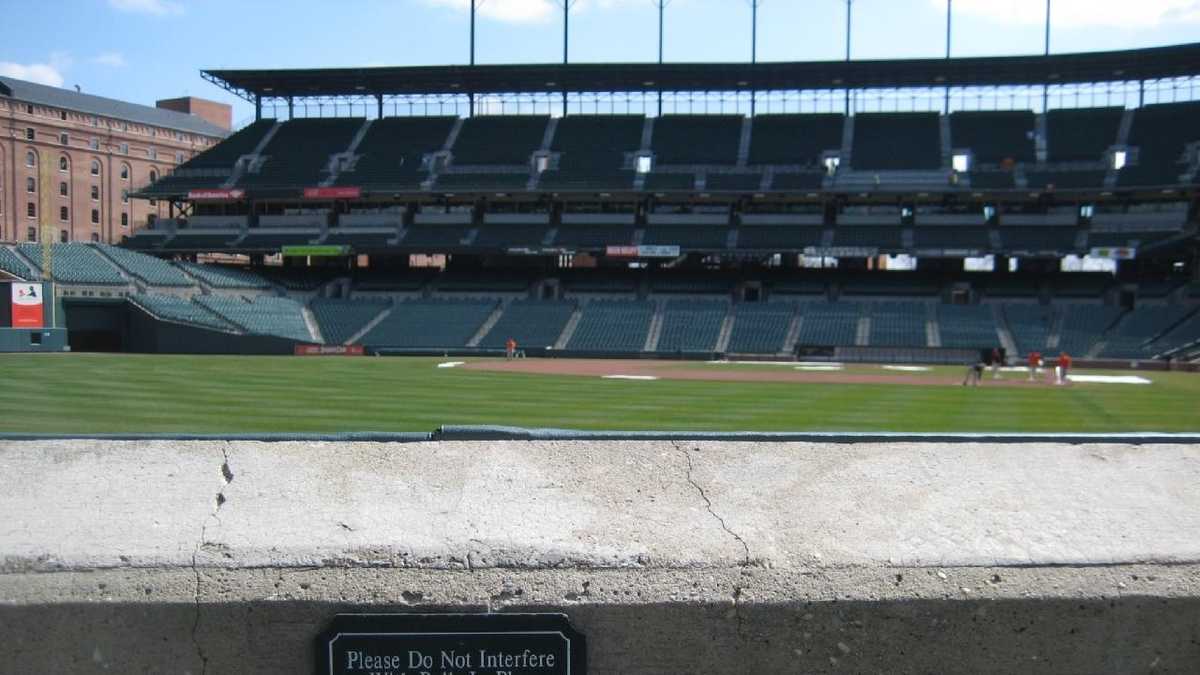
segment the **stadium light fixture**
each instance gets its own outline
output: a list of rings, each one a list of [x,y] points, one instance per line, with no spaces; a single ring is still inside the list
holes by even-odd
[[[649,173],[652,167],[652,157],[648,155],[639,155],[636,159],[636,172],[639,174],[644,174]]]
[[[1112,160],[1112,168],[1116,170],[1122,169],[1127,164],[1127,152],[1123,150],[1118,150],[1113,153]]]
[[[969,155],[964,153],[962,154],[954,154],[952,158],[952,166],[954,171],[960,173],[964,173],[969,170],[970,160]]]

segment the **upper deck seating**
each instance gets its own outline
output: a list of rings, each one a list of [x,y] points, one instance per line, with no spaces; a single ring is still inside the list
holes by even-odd
[[[1031,110],[1013,111],[963,111],[951,113],[949,118],[952,148],[970,149],[975,163],[1002,164],[1007,160],[1029,163],[1036,161],[1034,138],[1035,130],[1035,117]]]
[[[668,115],[657,118],[653,127],[652,146],[656,164],[715,164],[732,165],[736,163],[741,136],[743,117],[739,115]]]
[[[854,137],[851,161],[855,170],[933,170],[941,167],[940,130],[939,116],[935,113],[860,113],[854,119]]]
[[[267,158],[258,173],[245,173],[238,185],[266,188],[291,188],[316,186],[328,172],[331,155],[347,150],[353,138],[366,120],[358,118],[301,118],[284,122],[261,153]]]
[[[767,114],[754,117],[748,162],[751,165],[796,165],[820,168],[825,151],[839,151],[841,147],[844,121],[843,114]]]
[[[367,189],[417,189],[428,174],[422,170],[425,156],[441,150],[455,122],[454,117],[391,117],[374,120],[357,149],[358,156],[352,171],[343,171],[338,177],[336,185],[363,187]]]
[[[452,150],[455,165],[528,165],[533,152],[541,147],[549,117],[544,116],[522,115],[478,115],[464,120]]]
[[[559,154],[557,169],[545,171],[540,175],[538,187],[544,190],[632,190],[634,171],[625,167],[625,155],[639,150],[645,118],[639,115],[570,115],[559,120],[550,149]]]
[[[1051,110],[1046,114],[1047,158],[1051,162],[1068,161],[1100,161],[1109,147],[1116,143],[1119,128],[1125,109],[1118,107],[1101,108],[1061,109]]]

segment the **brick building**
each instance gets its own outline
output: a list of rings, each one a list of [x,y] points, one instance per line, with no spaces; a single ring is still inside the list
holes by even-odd
[[[58,241],[98,241],[116,243],[147,223],[150,218],[166,216],[166,204],[131,199],[127,196],[222,139],[230,131],[231,107],[194,97],[159,101],[159,107],[149,107],[0,76],[0,230],[0,242],[37,241],[45,224],[53,225]]]

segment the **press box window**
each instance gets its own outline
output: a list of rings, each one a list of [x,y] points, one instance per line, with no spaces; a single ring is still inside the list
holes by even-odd
[[[1112,156],[1112,168],[1116,170],[1122,169],[1127,164],[1127,152],[1122,150],[1118,151],[1115,151]]]
[[[639,155],[636,159],[636,172],[639,174],[645,174],[651,172],[653,163],[652,157],[648,155]]]
[[[952,166],[954,171],[960,173],[964,173],[968,171],[970,166],[970,157],[966,154],[954,154],[952,160]]]

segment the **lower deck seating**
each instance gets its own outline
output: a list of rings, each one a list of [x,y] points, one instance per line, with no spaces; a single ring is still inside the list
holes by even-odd
[[[1020,354],[1027,354],[1032,351],[1046,351],[1048,338],[1053,320],[1053,312],[1050,307],[1037,304],[1028,304],[1008,303],[1002,307],[1007,324]]]
[[[519,348],[552,348],[560,336],[575,310],[576,306],[574,302],[554,301],[516,300],[508,305],[499,319],[479,344],[480,347],[496,349],[503,348],[510,337],[517,342]]]
[[[775,354],[783,349],[788,330],[795,312],[795,306],[791,303],[748,303],[736,305],[735,316],[726,352],[738,354]]]
[[[583,306],[581,318],[567,348],[575,350],[621,352],[638,352],[643,350],[654,313],[653,303],[638,301],[595,300]]]
[[[126,249],[105,244],[95,244],[96,248],[131,276],[135,277],[148,284],[157,286],[178,287],[192,286],[193,282],[176,267],[165,261],[155,257],[134,252]]]
[[[979,305],[939,305],[936,311],[941,343],[942,347],[960,349],[984,349],[998,345],[1000,341],[991,307]]]
[[[51,253],[53,257],[52,267],[54,280],[66,284],[123,285],[128,283],[109,260],[105,259],[96,249],[88,245],[57,243],[52,245]],[[18,246],[21,254],[40,268],[43,266],[41,245],[24,242]]]
[[[1062,305],[1061,310],[1061,319],[1057,351],[1064,351],[1073,356],[1080,357],[1088,355],[1107,329],[1114,324],[1123,312],[1117,307],[1079,303]]]
[[[806,346],[848,346],[857,344],[857,333],[862,308],[857,303],[845,302],[814,302],[802,305],[800,309],[801,321],[798,344]]]
[[[152,294],[138,294],[130,296],[130,300],[155,316],[165,320],[175,321],[228,331],[237,330],[235,326],[204,306],[190,299],[170,295]]]
[[[391,303],[385,299],[338,299],[316,298],[309,305],[325,343],[334,345],[343,344],[358,332],[388,307]]]
[[[701,352],[714,350],[725,318],[729,308],[728,303],[723,301],[695,300],[678,299],[668,301],[663,312],[662,328],[657,346],[658,352]]]
[[[0,246],[0,269],[23,279],[28,280],[33,279],[33,274],[28,265],[24,262],[7,246]]]
[[[449,348],[464,347],[484,323],[497,306],[496,300],[480,299],[421,299],[401,302],[394,305],[392,313],[371,329],[361,340],[362,344],[375,347],[417,348]]]
[[[874,347],[926,347],[928,343],[926,323],[928,314],[926,304],[918,302],[877,302],[871,308],[870,332],[868,344]]]
[[[1156,351],[1151,341],[1163,334],[1186,318],[1195,309],[1189,306],[1169,305],[1143,305],[1125,313],[1104,337],[1104,344],[1099,353],[1100,358],[1150,358]]]
[[[176,265],[181,269],[210,287],[222,289],[265,289],[270,288],[270,284],[267,280],[248,270],[215,264],[200,264],[188,262],[177,262]]]
[[[303,307],[293,299],[271,296],[261,296],[250,299],[235,297],[210,295],[197,297],[198,302],[230,323],[250,333],[276,336],[304,342],[313,342],[314,338],[309,331],[303,316]]]

